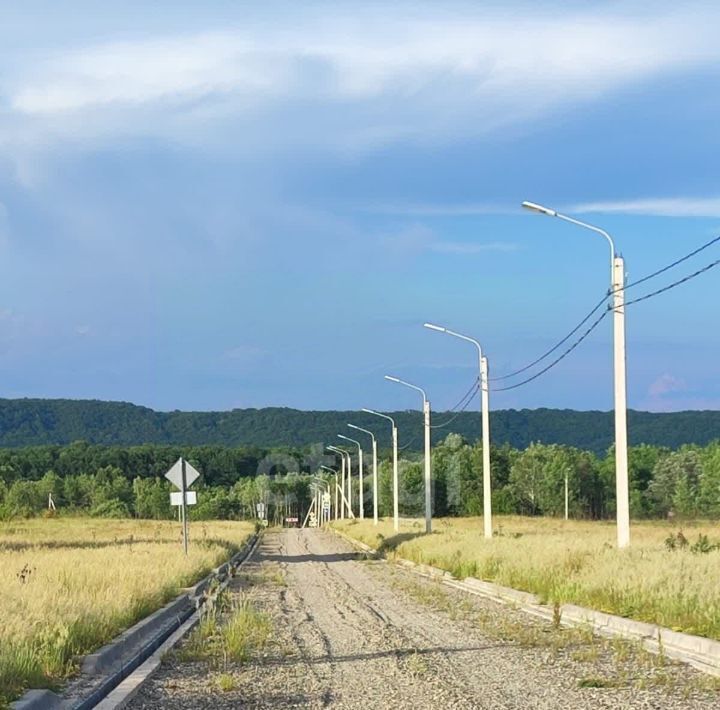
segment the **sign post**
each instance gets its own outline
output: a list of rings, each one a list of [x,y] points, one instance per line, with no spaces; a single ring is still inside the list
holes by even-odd
[[[200,475],[198,471],[181,457],[171,468],[166,474],[165,477],[181,490],[179,496],[171,492],[171,505],[179,505],[182,528],[183,544],[184,554],[188,555],[188,540],[189,534],[187,505],[195,504],[197,500],[196,493],[187,490]]]

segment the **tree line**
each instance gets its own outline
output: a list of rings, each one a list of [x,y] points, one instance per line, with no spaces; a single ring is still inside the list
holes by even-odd
[[[45,445],[66,445],[78,440],[109,446],[160,445],[219,445],[227,447],[250,446],[272,447],[285,446],[297,448],[334,439],[338,431],[344,431],[348,421],[376,432],[381,446],[390,446],[390,428],[380,425],[376,417],[356,411],[303,411],[287,408],[239,409],[225,412],[161,412],[127,403],[90,400],[0,399],[0,447],[19,447]],[[539,409],[535,410],[500,410],[491,412],[491,427],[493,442],[523,449],[535,441],[568,445],[603,455],[613,441],[613,418],[611,412]],[[628,417],[631,442],[676,448],[687,443],[706,445],[720,432],[720,411],[694,411],[670,413],[653,413],[630,411]],[[396,420],[401,434],[401,445],[418,452],[422,447],[420,411],[390,412]],[[480,418],[476,411],[465,411],[452,420],[452,430],[472,442],[479,437]],[[440,427],[433,430],[433,443],[438,444],[447,434],[449,429]],[[449,413],[433,412],[433,423],[438,426],[451,417]]]
[[[44,446],[0,450],[0,519],[47,514],[50,497],[58,512],[108,517],[172,518],[175,513],[168,500],[171,487],[163,475],[180,455],[190,461],[202,474],[196,485],[198,504],[191,513],[194,518],[240,519],[257,517],[257,503],[263,503],[272,519],[305,514],[310,499],[313,476],[333,480],[319,466],[338,467],[339,461],[326,453],[322,444],[299,448],[283,448],[147,445],[132,447],[105,446],[76,442],[68,446]],[[603,455],[567,445],[534,443],[521,450],[507,444],[491,447],[493,509],[499,513],[558,516],[564,514],[566,478],[568,487],[570,515],[575,518],[600,519],[615,515],[615,462],[612,447]],[[720,440],[704,446],[685,445],[676,450],[647,444],[629,447],[630,513],[635,518],[720,516]],[[469,516],[482,514],[482,448],[453,432],[432,449],[434,515]],[[406,450],[399,461],[400,514],[421,515],[424,509],[424,479],[422,455]],[[380,451],[378,486],[380,515],[387,516],[392,512],[392,467],[388,450]],[[370,456],[365,456],[364,486],[366,514],[371,514],[372,484]],[[354,500],[359,493],[356,458],[353,462]]]

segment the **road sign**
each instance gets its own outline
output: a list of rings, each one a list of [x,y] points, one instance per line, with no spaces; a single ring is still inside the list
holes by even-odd
[[[179,490],[178,494],[171,493],[171,505],[178,505],[180,510],[180,515],[182,526],[183,535],[182,536],[185,555],[188,555],[188,539],[189,535],[188,524],[188,516],[187,505],[196,503],[196,496],[193,492],[194,499],[191,504],[188,488],[200,476],[199,472],[189,463],[181,457],[176,462],[164,476],[175,485]],[[175,494],[177,503],[173,502]]]
[[[182,471],[183,459],[179,458],[165,475],[166,478],[174,484],[177,488],[181,490],[183,489],[182,478]],[[185,465],[185,473],[186,477],[185,486],[188,489],[200,475],[198,471],[189,463],[186,460]]]
[[[265,504],[261,502],[256,504],[257,515],[259,519],[263,520],[266,518],[265,505]]]
[[[299,522],[299,518],[297,517],[286,517],[285,520],[286,523],[295,523]]]
[[[176,492],[171,492],[170,496],[171,506],[182,506],[182,491],[178,491]],[[185,496],[185,501],[186,505],[193,505],[197,504],[197,493],[194,491],[186,491]]]

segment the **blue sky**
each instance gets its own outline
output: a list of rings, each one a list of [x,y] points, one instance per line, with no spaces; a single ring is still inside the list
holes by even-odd
[[[428,319],[480,338],[496,376],[526,364],[566,333],[608,289],[608,249],[600,236],[520,209],[521,200],[540,201],[604,227],[614,235],[632,281],[720,234],[720,90],[720,48],[716,36],[720,12],[713,3],[507,3],[177,2],[74,3],[72,15],[55,2],[0,2],[0,372],[2,395],[118,399],[164,409],[213,409],[273,405],[312,408],[416,408],[414,394],[382,380],[387,371],[426,387],[436,410],[453,406],[475,377],[474,351],[467,345],[421,328]],[[717,303],[719,268],[657,299],[627,309],[629,406],[657,411],[719,407]],[[612,408],[611,325],[607,319],[573,355],[531,385],[492,395],[492,407]],[[717,246],[653,284],[659,287],[719,257]]]

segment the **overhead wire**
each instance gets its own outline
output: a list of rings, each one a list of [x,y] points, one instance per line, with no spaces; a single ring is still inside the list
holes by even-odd
[[[558,364],[576,348],[595,329],[608,313],[614,309],[609,304],[606,309],[580,337],[566,351],[547,366],[532,376],[520,382],[510,386],[501,388],[496,388],[492,391],[497,392],[512,390],[529,383],[544,374]],[[635,304],[649,299],[673,289],[691,280],[715,267],[720,264],[720,259],[712,262],[692,273],[668,285],[630,301],[624,302],[623,307]]]
[[[500,381],[512,378],[530,369],[548,357],[566,342],[602,307],[617,289],[609,289],[607,293],[579,323],[564,337],[532,362],[519,369],[501,376],[490,378],[490,381]],[[675,267],[720,241],[720,234],[699,247],[669,264],[637,280],[620,287],[625,290],[639,285]],[[717,262],[710,265],[670,286],[659,290],[651,295],[656,295],[690,279],[712,268]],[[651,297],[650,294],[639,299],[634,299],[624,305],[629,305]],[[564,356],[550,364],[557,364]],[[532,381],[533,377],[523,382]],[[539,374],[547,371],[548,367]]]
[[[530,377],[518,383],[506,387],[498,388],[494,388],[492,392],[498,392],[512,390],[531,382],[547,372],[558,364],[581,344],[607,315],[610,310],[606,309],[600,315],[578,339],[557,358],[544,368]]]
[[[532,362],[519,369],[505,375],[489,378],[489,381],[499,381],[511,378],[528,370],[542,361],[555,351],[571,338],[606,302],[609,294],[608,291],[602,298],[584,318],[564,337],[548,350]]]

